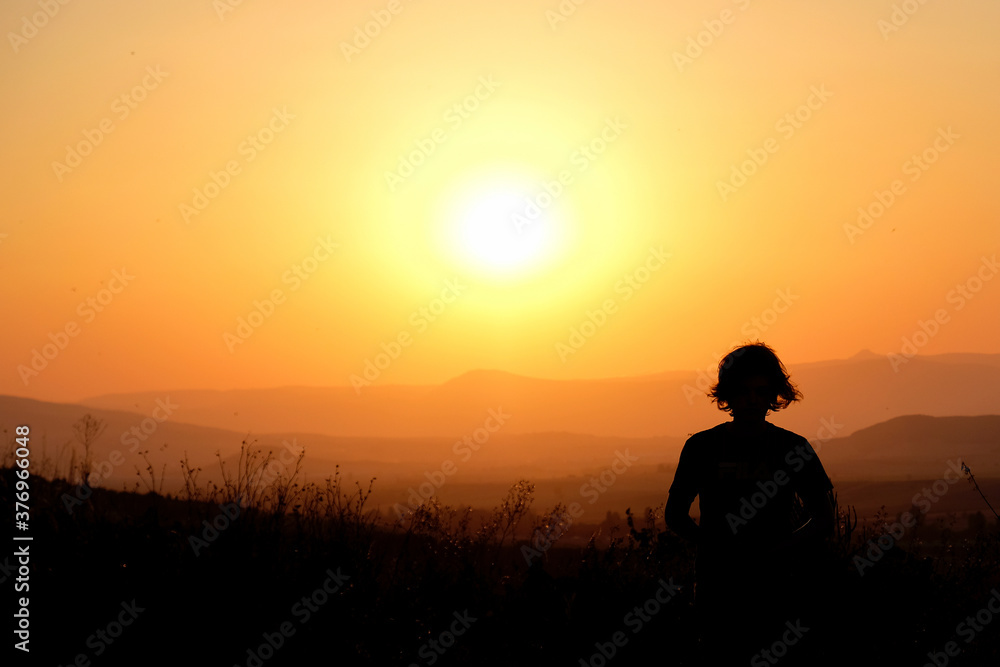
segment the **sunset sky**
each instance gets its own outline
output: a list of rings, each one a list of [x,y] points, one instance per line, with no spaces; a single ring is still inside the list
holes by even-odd
[[[699,2],[394,0],[290,3],[216,0],[46,2],[11,0],[0,11],[6,44],[0,57],[3,209],[0,219],[0,298],[5,307],[0,392],[54,401],[134,390],[348,385],[367,370],[372,384],[436,383],[481,367],[546,378],[596,378],[708,367],[735,343],[760,337],[791,364],[850,356],[863,349],[896,354],[916,332],[919,353],[1000,352],[997,313],[1000,309],[1000,207],[996,195],[1000,107],[1000,4],[986,0],[944,2],[737,0]]]

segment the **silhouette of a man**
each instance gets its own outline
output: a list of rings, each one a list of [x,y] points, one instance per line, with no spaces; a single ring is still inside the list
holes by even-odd
[[[808,623],[802,617],[814,600],[803,599],[814,589],[810,584],[810,557],[833,532],[835,513],[831,498],[832,485],[814,449],[805,438],[767,422],[767,412],[782,409],[802,398],[774,351],[762,342],[735,348],[720,362],[718,381],[708,394],[720,409],[731,413],[733,420],[690,436],[683,448],[665,509],[666,522],[673,531],[697,544],[695,602],[701,627],[700,640],[706,660],[719,664],[748,664],[760,650],[770,648],[775,641],[785,641],[788,656],[796,654],[794,645],[809,635]],[[696,495],[700,505],[700,523],[696,523],[688,513]]]

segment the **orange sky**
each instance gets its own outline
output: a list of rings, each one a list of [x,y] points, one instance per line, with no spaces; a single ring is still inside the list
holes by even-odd
[[[755,331],[791,363],[849,356],[864,348],[893,353],[929,319],[919,352],[1000,352],[997,329],[1000,283],[991,260],[1000,250],[994,163],[1000,152],[1000,51],[995,38],[1000,6],[986,0],[907,4],[909,16],[887,1],[845,0],[834,3],[742,0],[673,3],[591,0],[563,18],[558,1],[241,2],[181,0],[168,3],[74,2],[65,5],[11,0],[0,12],[7,43],[1,59],[4,205],[0,221],[0,289],[5,316],[0,361],[0,393],[58,400],[140,389],[345,385],[368,372],[371,383],[438,382],[478,367],[553,378],[621,376],[706,366]],[[877,216],[856,229],[859,206]]]

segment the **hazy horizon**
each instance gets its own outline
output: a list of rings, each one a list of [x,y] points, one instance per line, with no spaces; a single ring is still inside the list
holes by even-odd
[[[0,393],[4,395],[60,403],[76,403],[107,396],[187,391],[226,392],[246,390],[255,391],[273,389],[355,389],[348,377],[347,381],[318,384],[294,384],[227,386],[179,386],[165,387],[152,383],[144,387],[119,388],[100,393],[92,392],[73,395],[54,387],[51,395],[26,392]],[[440,386],[475,374],[495,374],[527,379],[560,382],[615,380],[639,380],[691,373],[714,377],[717,367],[717,362],[700,367],[659,369],[630,375],[614,375],[567,377],[551,377],[515,372],[499,368],[471,368],[440,380],[417,382],[380,382],[378,386],[386,389],[394,387],[409,388]],[[855,360],[883,359],[887,367],[892,371],[892,361],[888,355],[897,353],[882,353],[866,348],[845,357],[783,362],[790,371],[796,368]],[[992,366],[1000,366],[1000,353],[968,351],[964,352],[917,353],[911,356],[900,355],[907,361],[900,363],[900,369],[911,360],[923,361],[937,358],[962,358],[971,361],[985,361]]]

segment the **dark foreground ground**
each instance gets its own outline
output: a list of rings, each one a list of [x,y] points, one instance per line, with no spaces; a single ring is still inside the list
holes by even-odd
[[[30,478],[30,530],[15,530],[15,470],[6,468],[0,477],[0,496],[7,534],[31,535],[32,542],[8,542],[0,556],[0,576],[6,600],[5,665],[276,665],[697,665],[697,631],[692,600],[693,550],[667,531],[655,511],[635,517],[632,525],[588,545],[567,547],[559,543],[564,528],[554,516],[527,519],[532,487],[520,482],[483,518],[429,504],[400,523],[368,515],[364,488],[344,489],[336,478],[307,492],[289,483],[260,490],[234,477],[225,489],[192,491],[187,499],[95,489],[90,495],[66,481]],[[991,512],[959,531],[925,522],[906,529],[900,540],[878,539],[897,517],[876,517],[858,524],[848,508],[842,508],[838,542],[810,557],[809,570],[818,574],[822,623],[783,647],[781,634],[764,642],[754,665],[822,664],[897,665],[996,665],[1000,655],[1000,536]],[[18,598],[29,597],[30,654],[15,650]],[[15,550],[29,545],[28,592],[14,592],[19,576]],[[242,497],[247,507],[230,504]]]

